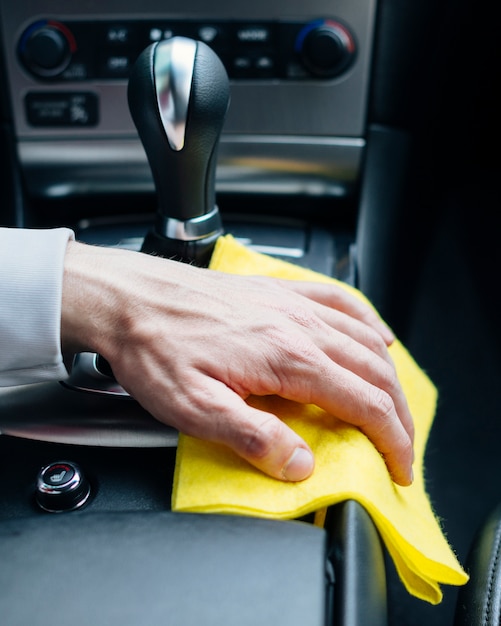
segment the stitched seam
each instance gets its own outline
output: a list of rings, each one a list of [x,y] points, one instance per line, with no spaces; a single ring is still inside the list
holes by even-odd
[[[489,570],[488,580],[487,599],[484,624],[489,625],[493,609],[493,595],[494,573],[496,571],[500,558],[501,529],[499,525],[496,531],[494,545],[495,557]]]

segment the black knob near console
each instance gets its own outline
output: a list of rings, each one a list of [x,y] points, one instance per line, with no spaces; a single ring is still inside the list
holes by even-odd
[[[354,38],[348,29],[339,22],[332,20],[318,20],[306,25],[300,32],[296,40],[296,49],[306,69],[314,76],[321,78],[335,77],[347,69],[355,57],[356,49]]]
[[[67,461],[58,461],[49,464],[41,469],[37,477],[36,492],[36,503],[44,510],[50,512],[61,512],[73,510],[79,508],[85,504],[89,497],[90,493],[90,485],[86,478],[77,464]]]
[[[76,49],[76,44],[72,34],[64,25],[58,22],[43,20],[33,24],[24,32],[19,45],[19,53],[24,66],[33,74],[42,78],[50,78],[58,76],[67,68]]]

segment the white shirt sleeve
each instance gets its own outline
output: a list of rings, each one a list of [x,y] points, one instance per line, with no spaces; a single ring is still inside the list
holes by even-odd
[[[16,385],[53,380],[67,379],[68,374],[63,362],[60,333],[63,272],[64,258],[68,241],[74,238],[74,233],[67,228],[49,229],[32,229],[0,228],[0,386]]]

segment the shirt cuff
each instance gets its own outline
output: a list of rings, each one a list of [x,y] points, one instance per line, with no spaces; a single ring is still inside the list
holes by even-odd
[[[60,332],[64,259],[68,241],[74,238],[74,232],[67,228],[47,229],[32,229],[0,228],[0,386],[18,385],[66,378],[68,374],[63,362]]]

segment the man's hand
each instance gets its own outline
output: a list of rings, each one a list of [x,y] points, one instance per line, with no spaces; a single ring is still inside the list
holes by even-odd
[[[387,349],[394,336],[372,309],[336,285],[284,281],[268,278],[230,275],[129,251],[103,248],[70,242],[66,255],[62,313],[62,341],[65,352],[92,351],[102,354],[109,362],[118,381],[151,415],[187,434],[225,444],[267,474],[283,480],[298,481],[310,476],[314,466],[313,454],[305,442],[274,415],[253,408],[244,401],[249,395],[276,395],[302,403],[313,403],[362,430],[384,457],[394,481],[402,486],[412,483],[413,421]]]

